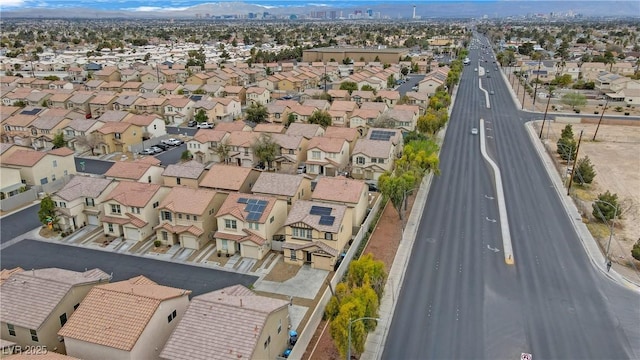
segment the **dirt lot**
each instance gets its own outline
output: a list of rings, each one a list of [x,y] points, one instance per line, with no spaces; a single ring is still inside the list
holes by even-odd
[[[610,251],[613,259],[620,264],[628,266],[632,260],[630,253],[632,246],[640,237],[640,122],[631,122],[637,126],[629,125],[616,125],[602,124],[598,130],[596,141],[592,141],[597,125],[584,122],[573,125],[573,131],[577,140],[581,130],[585,130],[580,148],[578,158],[588,156],[594,166],[596,174],[593,184],[582,187],[578,186],[572,188],[576,196],[582,200],[581,210],[587,214],[588,226],[603,248],[608,240],[609,232],[606,226],[598,223],[591,215],[591,203],[598,195],[608,190],[617,194],[621,206],[622,214],[621,219],[617,220],[614,232],[614,240],[611,245]],[[555,144],[566,124],[562,123],[553,123],[549,132],[550,146],[562,174],[566,171],[566,163],[562,162],[555,153],[556,148]],[[640,268],[640,262],[635,261],[636,267]]]

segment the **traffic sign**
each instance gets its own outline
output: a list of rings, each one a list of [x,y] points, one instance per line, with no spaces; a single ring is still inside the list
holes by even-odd
[[[532,355],[528,353],[521,353],[521,358],[519,359],[524,360],[532,360]]]

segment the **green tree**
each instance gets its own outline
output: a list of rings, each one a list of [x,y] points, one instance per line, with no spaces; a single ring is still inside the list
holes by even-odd
[[[391,201],[393,206],[397,210],[400,220],[403,220],[403,215],[402,206],[406,195],[414,186],[416,182],[416,179],[411,172],[404,172],[399,175],[387,171],[381,175],[378,181],[378,186],[381,193]]]
[[[342,83],[341,82],[339,90],[347,90],[349,93],[350,94],[358,89],[358,87],[357,83],[349,81],[346,81]]]
[[[633,246],[631,252],[632,257],[637,260],[640,261],[640,240],[638,240]]]
[[[361,87],[361,91],[370,91],[374,93],[374,95],[376,94],[376,90],[370,85],[369,84],[365,84]]]
[[[208,117],[204,109],[199,109],[194,118],[197,123],[201,123],[206,122],[208,121]]]
[[[352,63],[352,61],[349,57],[345,57],[342,62],[344,65],[348,65]]]
[[[67,146],[67,142],[64,138],[64,137],[63,133],[58,133],[56,134],[55,134],[52,140],[53,148],[55,149],[65,147]]]
[[[45,80],[53,81],[57,81],[61,79],[57,76],[53,75],[49,75],[42,78]]]
[[[365,282],[368,280],[370,285],[375,291],[379,297],[381,297],[384,289],[385,280],[387,275],[385,269],[384,262],[374,259],[372,254],[369,253],[362,256],[358,259],[352,261],[349,265],[349,269],[347,275],[347,283],[352,288],[365,286]]]
[[[615,214],[617,218],[620,218],[622,214],[618,202],[618,197],[616,193],[612,194],[608,190],[604,193],[599,194],[597,198],[600,201],[594,201],[592,205],[592,215],[600,221],[611,221],[614,217]]]
[[[575,92],[571,92],[562,96],[561,102],[565,104],[571,106],[575,111],[576,107],[583,106],[586,104],[586,96],[582,94]]]
[[[563,74],[565,75],[557,76],[556,77],[552,82],[561,87],[567,87],[572,83],[572,79],[570,74]]]
[[[563,129],[561,132],[561,138],[568,138],[572,139],[574,138],[574,134],[572,130],[572,126],[571,124],[567,124]]]
[[[395,86],[396,80],[394,75],[392,74],[387,77],[387,88],[393,88]]]
[[[181,160],[184,161],[188,161],[192,159],[192,155],[190,151],[188,150],[184,150],[181,154]]]
[[[287,117],[286,126],[287,127],[293,123],[294,123],[296,119],[294,114],[293,113],[289,113]]]
[[[398,100],[396,104],[399,105],[409,104],[411,100],[407,95],[402,95],[404,96],[401,96],[399,100]]]
[[[271,135],[267,133],[263,133],[251,146],[253,153],[261,162],[267,166],[267,170],[272,168],[272,163],[276,158],[280,151],[279,145],[273,140]]]
[[[570,162],[574,159],[576,154],[577,148],[577,142],[572,138],[565,137],[561,137],[557,142],[557,152],[563,160]]]
[[[22,100],[18,100],[13,102],[13,106],[20,107],[26,107],[27,105],[28,104],[24,101]]]
[[[76,147],[84,147],[90,150],[92,155],[95,155],[95,151],[99,146],[102,142],[102,138],[98,135],[93,133],[92,134],[88,134],[76,137]]]
[[[574,173],[573,181],[578,184],[582,185],[583,184],[591,184],[596,174],[593,165],[592,165],[588,156],[586,156],[577,161],[576,170]]]
[[[55,225],[58,221],[55,211],[55,205],[50,195],[47,195],[41,200],[40,207],[38,214],[39,219],[42,224],[46,225],[50,222]]]
[[[265,122],[268,117],[268,112],[267,107],[259,103],[253,103],[246,111],[246,120],[256,123],[256,124]]]
[[[231,148],[230,144],[229,146],[226,140],[219,143],[218,143],[214,150],[214,151],[218,157],[219,157],[221,162],[225,164],[229,164],[230,162],[230,158]]]
[[[401,72],[401,73],[403,76],[407,76],[409,72],[409,68],[407,67],[402,67]]]
[[[317,110],[313,112],[313,113],[308,119],[308,123],[313,124],[318,124],[324,128],[331,126],[332,122],[332,120],[331,116],[327,111],[323,110]]]
[[[356,300],[346,302],[341,305],[339,313],[331,323],[330,328],[330,333],[342,358],[346,356],[348,344],[348,337],[349,323],[351,319],[355,319],[363,317],[365,313],[365,306]],[[364,324],[360,321],[352,323],[351,334],[352,345],[356,343],[366,335]]]

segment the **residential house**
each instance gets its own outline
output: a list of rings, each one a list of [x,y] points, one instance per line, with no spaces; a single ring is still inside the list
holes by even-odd
[[[159,223],[157,209],[161,200],[166,196],[170,189],[156,184],[145,183],[130,181],[120,181],[117,185],[106,197],[103,204],[104,208],[103,213],[100,219],[103,224],[104,234],[115,237],[122,237],[126,240],[141,241],[146,239],[155,233],[154,228]]]
[[[294,122],[299,122],[306,123],[309,117],[315,112],[319,110],[312,106],[298,105],[294,105],[290,107],[289,115],[290,113]]]
[[[128,112],[129,111],[115,110],[108,110],[102,116],[101,115],[99,120],[103,122],[120,122],[124,120],[126,118],[132,116],[132,113]]]
[[[25,186],[22,182],[22,179],[20,174],[20,170],[16,168],[0,167],[0,199],[3,200],[9,197],[14,196],[20,193]]]
[[[348,102],[353,102],[357,105],[367,102],[373,102],[376,98],[376,96],[374,92],[369,90],[370,91],[354,91],[352,92],[350,98],[352,100]]]
[[[214,164],[208,171],[207,173],[200,183],[200,186],[224,192],[233,192],[250,193],[250,192],[260,173],[260,171],[252,168],[229,165],[221,164]]]
[[[110,82],[105,82],[101,83],[99,90],[102,92],[115,93],[113,94],[118,93],[122,91],[122,86],[125,82],[117,81],[108,81]]]
[[[160,94],[165,96],[170,95],[179,95],[183,92],[182,91],[183,88],[181,84],[173,82],[168,82],[161,85],[157,92]]]
[[[140,92],[141,89],[143,84],[142,82],[134,81],[127,81],[122,84],[121,89],[122,92]]]
[[[423,80],[418,83],[418,92],[422,93],[426,93],[429,97],[433,96],[439,87],[444,86],[446,83],[447,74],[439,71],[433,71],[426,75]]]
[[[215,130],[228,132],[239,131],[252,131],[252,128],[248,125],[247,125],[245,121],[241,120],[236,120],[238,121],[226,122],[218,123],[215,128]]]
[[[352,156],[352,169],[351,174],[354,179],[376,180],[386,171],[391,171],[395,160],[393,144],[389,141],[381,141],[375,140],[359,139],[356,144]],[[376,133],[380,133],[381,131],[376,130]]]
[[[357,129],[353,128],[349,128],[330,126],[325,129],[324,137],[344,139],[349,143],[349,153],[352,153],[357,140],[361,136]]]
[[[146,113],[152,113],[163,117],[164,113],[164,105],[166,104],[167,98],[163,96],[158,97],[152,97],[144,98],[146,97],[141,97],[136,100],[133,105],[133,109],[139,114]]]
[[[58,224],[63,231],[74,231],[79,228],[88,225],[101,226],[100,217],[103,207],[103,203],[106,195],[114,189],[118,183],[110,179],[97,178],[77,175],[72,178],[66,185],[51,196],[56,208],[56,212],[60,219]]]
[[[400,158],[402,154],[404,145],[404,138],[401,129],[377,128],[369,128],[367,132],[364,136],[365,139],[381,141],[387,141],[391,142],[394,149],[394,156]]]
[[[106,122],[95,132],[102,137],[102,141],[98,147],[98,153],[103,154],[109,154],[113,152],[125,152],[130,151],[131,145],[139,143],[141,141],[143,133],[141,127],[127,122]]]
[[[181,186],[196,189],[199,187],[199,183],[205,173],[205,166],[201,163],[195,160],[192,160],[187,162],[168,165],[162,174],[164,186],[168,186],[172,187]]]
[[[176,245],[195,250],[199,250],[206,244],[217,229],[216,213],[221,207],[227,195],[203,188],[191,188],[178,186],[172,188],[160,204],[158,208],[160,223],[155,227],[157,239],[166,245]]]
[[[394,107],[397,103],[400,98],[400,94],[398,91],[394,90],[381,90],[377,92],[377,97],[381,98],[384,103],[389,107]]]
[[[275,167],[278,171],[282,171],[290,173],[295,173],[299,165],[303,165],[307,158],[307,149],[308,139],[302,136],[298,135],[276,134],[272,134],[272,140],[280,147],[280,152],[275,160]]]
[[[147,115],[133,115],[126,118],[122,121],[129,123],[139,126],[142,130],[142,138],[153,138],[162,136],[167,134],[165,122],[161,116],[154,114],[149,114]]]
[[[309,140],[307,151],[306,169],[308,174],[331,176],[335,176],[346,169],[350,159],[349,144],[346,140],[338,138],[320,137],[315,137]]]
[[[347,215],[347,206],[338,204],[302,200],[298,200],[293,205],[287,217],[285,224],[285,242],[283,246],[285,263],[300,265],[309,264],[312,268],[330,271],[334,270],[351,237],[352,217]]]
[[[56,108],[67,109],[67,102],[73,95],[73,93],[67,92],[58,92],[53,94],[48,98],[47,103],[49,108]]]
[[[134,110],[134,103],[140,98],[140,94],[132,94],[126,93],[128,94],[122,94],[115,99],[112,106],[114,110],[125,111]]]
[[[229,287],[194,297],[182,318],[163,349],[160,356],[163,360],[212,360],[243,359],[252,360],[271,359],[282,353],[289,345],[288,330],[290,326],[289,301],[258,295],[242,285],[234,285]]]
[[[17,150],[7,156],[2,158],[2,166],[19,170],[21,178],[24,184],[30,186],[47,184],[50,180],[52,182],[65,176],[75,174],[76,170],[74,156],[74,152],[68,148],[65,147],[47,151],[23,150]]]
[[[138,70],[134,69],[121,69],[120,72],[121,81],[126,82],[139,82],[139,78],[140,74]]]
[[[258,178],[252,189],[253,194],[265,196],[272,196],[287,202],[287,211],[293,203],[298,200],[307,200],[311,199],[311,179],[303,175],[284,174],[280,173],[266,172],[262,172]]]
[[[90,80],[84,83],[84,89],[85,91],[94,93],[99,91],[104,81],[102,80],[96,79],[98,80]]]
[[[83,359],[157,359],[165,343],[188,307],[191,291],[159,285],[144,276],[139,276],[128,280],[95,286],[89,292],[73,315],[58,333],[63,338],[69,355]]]
[[[33,106],[46,106],[48,103],[48,99],[52,96],[52,92],[36,91],[38,90],[34,91],[33,91],[27,95],[25,99],[26,99],[28,105]]]
[[[44,149],[48,150],[53,148],[53,143],[52,141],[55,135],[61,133],[63,128],[71,121],[67,115],[70,111],[63,109],[49,109],[39,115],[39,117],[29,124],[29,129],[31,133],[31,143],[33,148],[39,150]]]
[[[283,134],[286,129],[286,128],[283,124],[263,123],[258,123],[260,124],[256,124],[253,130],[255,132],[261,133],[278,134]]]
[[[414,111],[403,108],[398,108],[401,106],[408,106],[406,105],[398,105],[393,109],[388,110],[388,111],[382,115],[394,121],[395,127],[407,132],[415,130],[418,117],[419,109],[416,105],[415,108],[418,110]]]
[[[117,161],[105,172],[104,176],[108,178],[120,181],[131,181],[154,184],[163,184],[162,174],[164,170],[161,166],[154,165],[140,159],[136,161]]]
[[[67,101],[67,109],[79,112],[85,114],[89,118],[91,117],[90,100],[94,97],[94,93],[79,92],[75,92],[73,96]]]
[[[212,100],[223,105],[223,109],[222,113],[216,113],[215,117],[215,121],[220,122],[230,122],[241,116],[242,112],[241,108],[241,104],[239,100],[234,98],[212,98]]]
[[[278,123],[286,123],[288,119],[287,119],[290,108],[286,105],[273,103],[266,104],[268,115],[267,122]]]
[[[201,86],[206,84],[208,79],[210,78],[210,75],[200,72],[194,74],[186,79],[186,81],[185,85],[197,85]]]
[[[238,166],[249,167],[253,167],[258,164],[260,160],[254,155],[253,146],[256,141],[261,137],[270,137],[270,135],[253,132],[239,131],[232,131],[227,139],[226,144],[230,147],[230,151],[229,155],[230,161]]]
[[[316,108],[317,110],[326,111],[330,110],[331,106],[331,105],[327,100],[321,99],[307,99],[303,101],[302,105]]]
[[[237,253],[241,256],[261,260],[271,249],[271,243],[274,237],[281,238],[281,229],[287,216],[287,206],[285,201],[269,196],[261,196],[234,192],[229,194],[216,214],[218,229],[214,236],[216,240],[216,247],[219,253],[233,255]]]
[[[343,204],[347,206],[347,214],[352,217],[353,234],[356,234],[360,226],[366,217],[368,204],[368,187],[366,183],[360,180],[346,178],[339,175],[339,177],[324,177],[318,179],[312,195],[312,201],[327,203]]]
[[[230,155],[232,150],[228,144],[229,132],[215,129],[199,129],[191,140],[187,140],[187,148],[194,157],[194,160],[202,164],[205,164],[211,162],[223,162],[227,163],[231,160]],[[226,159],[220,157],[226,153]]]
[[[11,142],[21,146],[31,146],[31,132],[29,128],[30,124],[37,119],[37,114],[42,110],[40,109],[26,110],[26,109],[15,115],[9,117],[2,122],[2,140],[5,142]]]
[[[66,142],[67,140],[67,146],[76,152],[81,153],[92,150],[87,147],[77,140],[80,138],[87,136],[94,136],[93,132],[100,128],[103,124],[103,122],[95,119],[76,119],[70,121],[62,130]]]
[[[317,124],[295,123],[291,123],[288,128],[285,134],[289,135],[298,136],[302,136],[308,139],[310,139],[314,137],[323,136],[324,132],[324,128]]]
[[[194,108],[195,102],[188,98],[184,97],[177,97],[168,99],[164,106],[164,120],[170,124],[179,125],[193,118],[194,112]]]
[[[15,271],[0,283],[0,300],[2,304],[2,311],[0,315],[0,336],[3,340],[12,342],[18,345],[23,349],[34,348],[41,348],[47,351],[63,354],[67,352],[66,343],[59,339],[58,332],[68,321],[93,287],[110,281],[110,275],[99,269],[93,269],[80,272],[55,268],[46,268],[26,271]]]
[[[267,105],[271,99],[271,95],[269,90],[265,88],[259,87],[251,87],[246,90],[246,104],[249,105],[258,104]]]
[[[347,112],[346,111],[336,110],[329,110],[328,112],[331,117],[331,122],[332,126],[341,127],[348,127],[349,125],[349,116]]]
[[[70,66],[67,71],[68,76],[66,77],[72,82],[76,84],[80,84],[85,82],[87,79],[86,74],[87,76],[87,72],[85,70],[78,66]]]
[[[241,105],[245,105],[246,103],[246,94],[247,90],[242,86],[234,86],[228,85],[224,87],[223,91],[224,97],[230,97],[235,98],[239,100]]]
[[[115,66],[106,66],[108,67],[104,67],[100,70],[94,73],[93,72],[93,77],[98,80],[107,81],[105,82],[114,81],[121,81],[120,72],[120,70]]]
[[[375,125],[381,114],[378,110],[366,109],[359,109],[355,110],[349,119],[349,124],[350,128],[357,129],[362,136],[365,133],[367,128]]]
[[[114,95],[106,94],[104,95],[97,95],[89,101],[89,106],[91,114],[93,118],[99,118],[104,112],[109,110],[113,110],[113,102],[118,98]]]
[[[349,92],[346,90],[333,89],[329,89],[327,92],[329,96],[331,96],[332,101],[340,100],[345,101],[349,101],[351,98]]]
[[[585,82],[594,81],[600,76],[602,71],[607,71],[606,66],[608,65],[603,63],[597,62],[585,62],[580,66],[580,71],[582,78]]]

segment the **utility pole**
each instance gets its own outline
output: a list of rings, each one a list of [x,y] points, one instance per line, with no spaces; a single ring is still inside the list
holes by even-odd
[[[542,139],[542,135],[545,124],[546,119],[551,97],[551,93],[549,93],[544,115],[542,124],[539,135],[539,138]]]
[[[534,86],[533,104],[533,108],[535,111],[535,104],[537,92],[537,89],[539,78],[540,69],[542,58],[541,56],[538,63],[538,65],[535,87]]]
[[[608,104],[609,98],[607,97],[604,107],[602,111],[601,116],[598,122],[597,127],[596,129],[592,140],[594,141],[596,140],[596,136],[599,129],[599,127],[603,118],[604,114]]]
[[[581,130],[580,136],[578,142],[576,150],[575,158],[572,169],[567,191],[567,195],[570,195],[570,189],[572,185],[573,176],[574,176],[576,169],[577,161],[580,145],[584,130]]]
[[[523,84],[523,92],[522,107],[522,111],[524,108],[525,102],[526,88]]]

